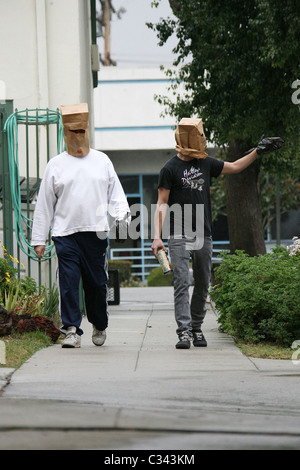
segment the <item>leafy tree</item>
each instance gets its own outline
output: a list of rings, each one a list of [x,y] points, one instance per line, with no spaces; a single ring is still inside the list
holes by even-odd
[[[242,156],[246,150],[256,145],[262,135],[278,135],[286,141],[281,150],[260,158],[241,174],[226,177],[228,226],[232,252],[241,248],[251,255],[265,252],[264,234],[257,183],[260,172],[267,172],[283,179],[288,175],[299,176],[300,161],[299,142],[300,108],[292,102],[292,84],[300,77],[299,56],[300,30],[300,0],[288,0],[281,2],[274,0],[225,0],[168,0],[176,18],[162,19],[158,25],[148,25],[155,30],[162,46],[174,32],[179,40],[173,52],[176,58],[174,62],[175,70],[167,70],[166,74],[173,80],[172,86],[176,100],[160,96],[159,101],[166,106],[166,112],[178,118],[193,116],[202,116],[207,138],[226,151],[226,160],[233,161]],[[181,82],[185,83],[185,93],[177,94]],[[161,0],[156,0],[153,5],[158,7]]]
[[[263,228],[265,232],[270,228],[272,223],[276,216],[276,211],[274,207],[276,196],[276,178],[274,175],[260,172],[258,180],[258,187],[263,220]],[[281,184],[281,195],[280,214],[283,215],[293,210],[297,211],[300,207],[300,181],[294,180],[292,176],[287,176]],[[227,216],[226,199],[226,180],[222,178],[218,178],[213,181],[211,189],[212,207],[212,216],[214,222],[221,216]]]

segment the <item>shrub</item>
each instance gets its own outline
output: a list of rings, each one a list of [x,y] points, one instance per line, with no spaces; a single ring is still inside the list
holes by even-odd
[[[2,257],[0,257],[0,304],[3,310],[10,314],[14,314],[16,320],[21,319],[22,315],[36,316],[38,320],[39,315],[48,319],[47,321],[57,324],[60,322],[59,309],[59,298],[57,286],[48,289],[43,286],[38,288],[36,280],[28,276],[23,279],[17,277],[18,270],[13,265],[14,262],[19,263],[17,259],[7,254],[5,247],[2,244],[3,252]]]
[[[300,257],[300,239],[297,237],[293,237],[293,241],[292,245],[288,246],[287,248],[289,252],[290,256],[295,256]]]
[[[140,277],[136,276],[131,276],[130,279],[121,283],[121,287],[140,287],[142,283],[142,279]]]
[[[171,286],[173,281],[173,273],[165,275],[163,272],[161,267],[158,267],[153,269],[150,273],[147,278],[147,285],[150,286]]]
[[[300,256],[290,256],[289,251],[282,247],[277,247],[270,253],[252,258],[242,251],[238,251],[232,255],[224,254],[221,265],[215,270],[216,284],[210,291],[210,295],[220,313],[218,321],[224,331],[243,341],[256,343],[261,340],[274,342],[283,346],[290,346],[294,340],[300,338]]]
[[[111,270],[118,270],[119,272],[120,279],[120,283],[125,281],[129,281],[129,280],[131,276],[131,270],[132,262],[128,260],[108,260],[108,269]]]
[[[15,279],[14,278],[17,272],[17,269],[13,267],[13,265],[7,261],[6,257],[1,257],[0,260],[0,296],[4,296],[5,291],[8,287],[9,289],[11,279]]]

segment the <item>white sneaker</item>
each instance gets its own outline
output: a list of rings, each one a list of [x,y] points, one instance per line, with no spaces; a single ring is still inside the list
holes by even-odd
[[[61,341],[62,348],[80,348],[81,344],[81,339],[79,335],[77,335],[76,331],[76,327],[72,326],[70,327],[68,327],[66,331],[66,337]]]
[[[92,339],[93,343],[97,346],[101,346],[105,343],[106,337],[106,330],[102,331],[98,330],[93,324],[93,330]]]

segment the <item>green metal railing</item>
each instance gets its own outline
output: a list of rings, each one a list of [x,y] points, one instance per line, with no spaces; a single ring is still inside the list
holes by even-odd
[[[47,109],[27,109],[22,111],[8,112],[12,110],[12,103],[8,103],[6,113],[3,113],[3,118],[1,122],[1,137],[3,157],[2,162],[2,176],[3,222],[4,244],[9,255],[19,261],[17,268],[21,277],[22,265],[27,276],[35,278],[39,285],[52,285],[52,274],[53,270],[52,259],[56,254],[49,234],[48,245],[43,259],[39,260],[30,244],[32,224],[34,209],[34,200],[38,192],[44,170],[51,157],[63,151],[64,140],[60,112]]]
[[[11,234],[13,233],[13,214],[12,201],[10,191],[10,180],[8,158],[7,140],[3,130],[4,129],[4,125],[7,119],[13,113],[13,101],[9,100],[10,101],[5,101],[0,104],[0,146],[1,168],[1,185],[2,209],[3,243],[9,254],[13,254],[13,239]]]

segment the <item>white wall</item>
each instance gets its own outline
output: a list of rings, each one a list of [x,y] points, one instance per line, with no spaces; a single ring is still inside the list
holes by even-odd
[[[6,99],[13,99],[15,108],[22,110],[26,108],[44,108],[57,109],[62,104],[84,102],[88,102],[91,113],[91,130],[93,130],[93,92],[91,66],[91,49],[90,0],[0,0],[0,41],[1,45],[0,60],[0,81],[5,84]],[[93,131],[91,134],[93,144]]]
[[[6,99],[14,99],[15,107],[21,108],[29,106],[36,107],[39,103],[37,64],[36,22],[35,7],[35,0],[17,0],[3,1],[0,2],[0,40],[1,44],[0,61],[0,79],[3,80],[6,86]]]
[[[136,68],[102,67],[99,73],[99,82],[98,87],[95,91],[95,145],[97,149],[110,150],[167,149],[175,147],[174,128],[176,124],[175,119],[169,116],[164,118],[160,116],[164,108],[155,100],[154,95],[169,95],[168,88],[170,82],[159,68]]]
[[[94,122],[93,117],[94,95],[91,66],[91,37],[90,0],[0,0],[0,100],[9,99],[13,100],[15,108],[21,111],[26,109],[43,108],[57,109],[63,104],[88,102],[90,111],[90,125],[91,145],[94,146]],[[35,150],[35,128],[30,128],[31,143],[30,152],[30,170],[28,176],[26,169],[26,151],[24,126],[19,126],[19,172],[21,176],[36,177]],[[41,167],[40,172],[41,177],[46,163],[46,146],[45,129],[40,126],[39,131]],[[52,156],[56,155],[56,137],[53,131],[50,146]],[[37,263],[33,263],[33,277],[37,278]],[[47,277],[47,263],[42,263],[43,274]],[[25,260],[26,256],[21,253],[21,261],[26,264]],[[2,213],[0,213],[0,227],[2,227]],[[16,239],[14,241],[16,249]]]

